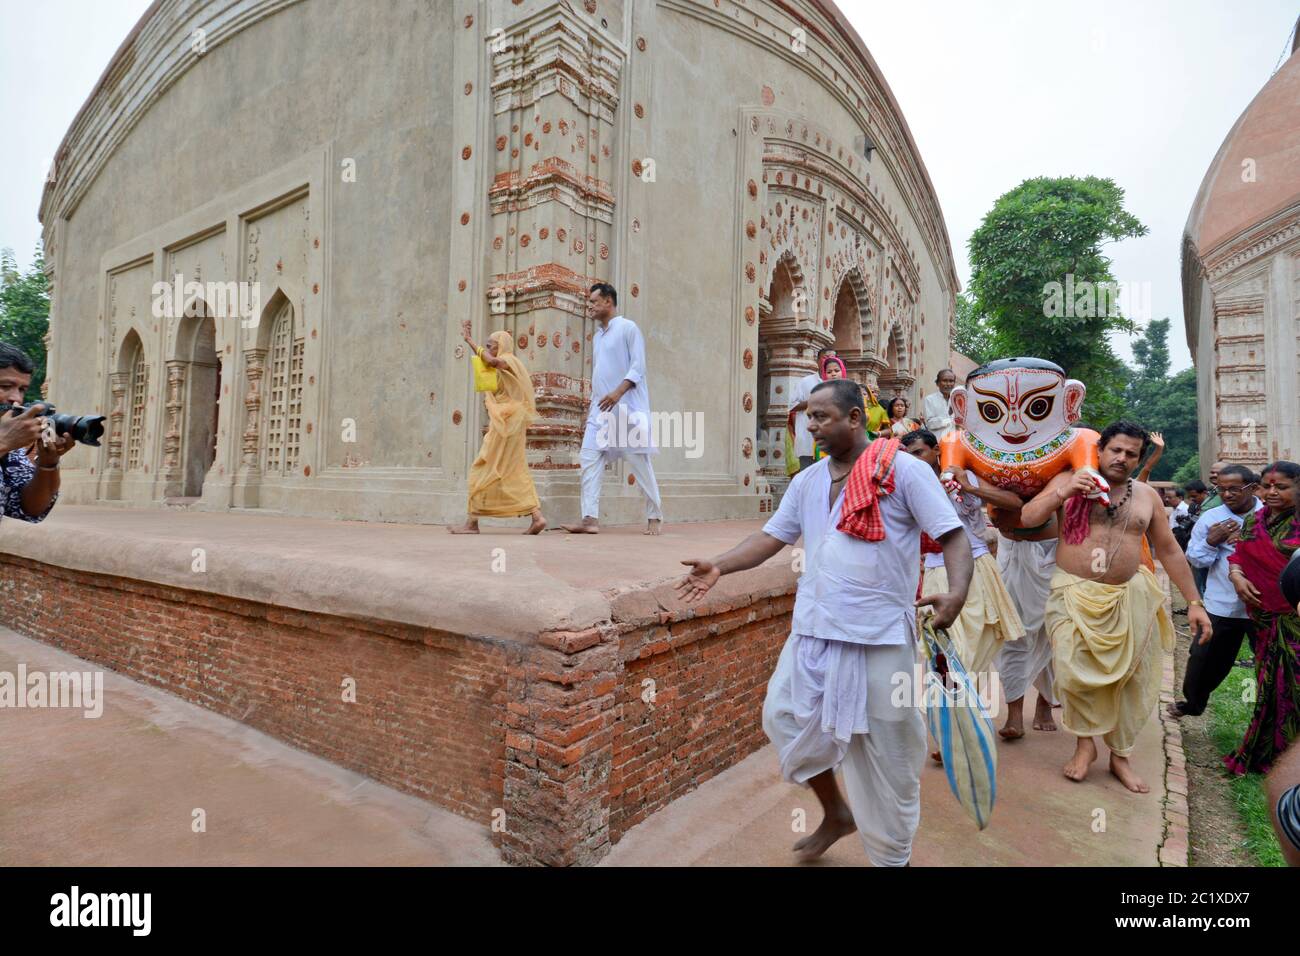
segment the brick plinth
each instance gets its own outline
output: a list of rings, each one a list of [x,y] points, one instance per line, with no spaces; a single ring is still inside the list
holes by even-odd
[[[378,620],[346,618],[115,576],[63,568],[0,553],[0,619],[15,630],[259,729],[293,745],[489,826],[507,862],[534,865],[587,865],[597,862],[633,825],[764,745],[760,716],[764,690],[789,627],[792,596],[777,593],[712,605],[708,612],[637,612],[581,630],[544,632],[526,640],[494,639]],[[346,699],[354,680],[355,702]]]

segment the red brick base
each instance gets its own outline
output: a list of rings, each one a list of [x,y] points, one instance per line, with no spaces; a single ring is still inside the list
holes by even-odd
[[[787,633],[792,597],[775,596],[699,618],[686,613],[651,624],[611,622],[585,631],[541,633],[528,645],[383,622],[302,612],[256,602],[22,561],[0,554],[0,618],[14,630],[238,720],[312,753],[490,826],[508,862],[578,866],[595,862],[636,823],[764,745],[760,715],[765,686]],[[348,677],[355,681],[355,703],[345,699]]]

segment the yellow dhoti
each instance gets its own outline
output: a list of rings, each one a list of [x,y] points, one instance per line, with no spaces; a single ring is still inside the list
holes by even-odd
[[[1053,577],[1045,614],[1045,627],[1052,641],[1057,694],[1062,703],[1062,726],[1078,737],[1101,736],[1110,750],[1118,756],[1128,756],[1158,700],[1161,672],[1160,649],[1173,650],[1174,632],[1164,605],[1165,596],[1153,573],[1144,566],[1123,586],[1087,580],[1058,569]]]
[[[1024,635],[1025,630],[1013,601],[1003,582],[996,560],[991,554],[984,554],[975,560],[968,596],[959,616],[948,629],[962,664],[968,674],[984,673],[988,669],[1004,642],[1017,640]],[[925,597],[949,591],[945,567],[925,568],[921,592]]]

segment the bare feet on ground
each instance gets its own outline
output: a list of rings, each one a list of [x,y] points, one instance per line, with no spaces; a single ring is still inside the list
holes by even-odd
[[[660,519],[648,519],[646,530],[642,533],[645,535],[659,535],[661,530],[662,520]]]
[[[563,530],[572,534],[597,534],[599,530],[598,525],[595,521],[585,520],[580,524],[565,524],[560,526]]]
[[[530,526],[522,533],[529,535],[535,535],[540,533],[547,527],[547,523],[539,510],[531,515],[532,519]]]
[[[1009,701],[1007,707],[1007,719],[1005,724],[998,732],[1003,739],[1009,741],[1019,739],[1024,736],[1023,721],[1023,697],[1015,701]]]
[[[448,532],[454,534],[475,534],[479,533],[479,529],[477,521],[471,520],[460,526],[448,526]]]
[[[855,831],[856,827],[851,814],[847,809],[841,813],[827,816],[815,831],[797,841],[792,848],[800,862],[808,862],[820,856],[841,838]]]
[[[1040,697],[1036,704],[1033,726],[1035,730],[1044,731],[1057,731],[1057,726],[1054,721],[1052,713],[1052,706],[1044,699]]]
[[[1091,738],[1078,738],[1075,754],[1064,767],[1064,775],[1069,779],[1076,782],[1080,782],[1086,779],[1090,765],[1096,760],[1098,756],[1096,746]]]
[[[1129,790],[1136,793],[1149,793],[1149,787],[1134,771],[1127,757],[1122,757],[1113,753],[1110,755],[1109,768],[1111,773]]]

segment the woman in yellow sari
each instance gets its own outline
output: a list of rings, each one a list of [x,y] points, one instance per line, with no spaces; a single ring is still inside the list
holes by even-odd
[[[528,424],[537,418],[531,376],[514,352],[512,335],[504,330],[493,333],[484,347],[476,346],[469,334],[469,322],[463,325],[463,339],[486,368],[496,372],[497,391],[485,393],[484,399],[489,418],[489,426],[478,455],[471,468],[468,483],[468,518],[463,526],[448,529],[453,533],[479,533],[478,517],[516,517],[531,515],[532,521],[524,534],[538,534],[547,527],[526,461],[526,432]]]

